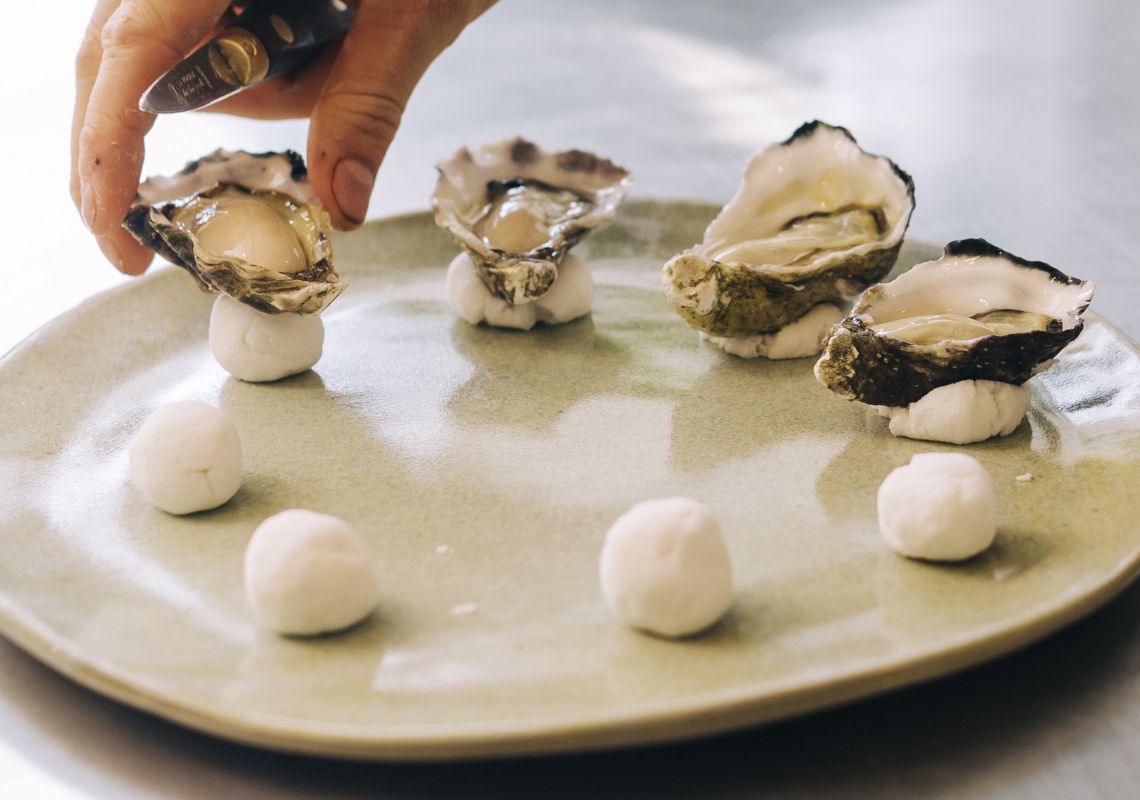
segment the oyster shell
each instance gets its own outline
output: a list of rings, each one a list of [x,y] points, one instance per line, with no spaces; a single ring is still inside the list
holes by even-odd
[[[1067,275],[1046,263],[1024,260],[978,238],[948,243],[940,259],[919,264],[892,281],[869,287],[859,298],[850,314],[832,330],[814,370],[818,381],[842,397],[874,405],[900,407],[918,400],[935,388],[965,380],[989,380],[1020,385],[1080,334],[1084,323],[1081,316],[1091,301],[1094,284]]]
[[[219,150],[189,164],[175,176],[152,177],[143,182],[123,224],[138,240],[193,275],[204,290],[224,293],[263,312],[318,313],[344,289],[332,266],[329,218],[309,184],[303,159],[294,151],[254,154]]]
[[[437,225],[447,231],[468,252],[483,283],[493,295],[512,304],[527,303],[547,293],[556,278],[559,264],[571,247],[592,229],[611,220],[630,186],[629,171],[605,159],[579,149],[551,153],[520,137],[475,148],[461,148],[450,158],[438,164],[439,177],[431,199]]]
[[[886,157],[866,154],[846,129],[817,121],[805,123],[788,140],[760,151],[749,160],[739,191],[707,228],[702,242],[671,259],[662,270],[668,301],[689,325],[714,336],[741,337],[771,333],[804,316],[820,303],[848,303],[866,286],[882,278],[895,262],[914,207],[914,186],[911,177]]]

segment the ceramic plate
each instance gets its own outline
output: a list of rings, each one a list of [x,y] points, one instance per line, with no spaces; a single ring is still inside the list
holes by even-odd
[[[811,361],[737,361],[704,344],[666,306],[659,284],[660,264],[697,239],[715,209],[701,205],[641,201],[581,247],[598,283],[593,315],[565,326],[523,333],[470,327],[448,313],[442,275],[455,250],[424,213],[380,222],[337,240],[338,263],[351,288],[326,312],[326,354],[313,371],[272,385],[233,381],[213,362],[205,341],[210,302],[183,273],[168,268],[91,300],[33,336],[0,361],[0,488],[0,631],[50,666],[99,692],[188,726],[227,738],[284,750],[375,759],[435,759],[578,750],[685,738],[798,714],[957,670],[1035,640],[1105,602],[1135,575],[1140,554],[1140,354],[1123,334],[1096,317],[1049,371],[1033,379],[1031,416],[1012,436],[967,448],[987,467],[997,487],[1002,522],[994,548],[958,567],[914,562],[890,553],[876,532],[875,491],[886,474],[918,452],[953,448],[893,438],[873,411],[837,399],[813,381]],[[636,500],[678,494],[700,497],[719,515],[733,560],[737,592],[732,612],[706,636],[673,643],[630,631],[610,616],[598,594],[595,562],[607,526]],[[378,613],[343,635],[307,640],[281,638],[256,628],[244,606],[241,583],[243,548],[259,520],[292,506],[342,515],[365,535],[378,559],[383,589]],[[176,519],[146,505],[129,485],[126,445],[147,414],[160,404],[188,397],[220,405],[234,418],[244,440],[246,479],[237,497],[216,511]],[[938,247],[910,243],[901,266],[937,255]]]

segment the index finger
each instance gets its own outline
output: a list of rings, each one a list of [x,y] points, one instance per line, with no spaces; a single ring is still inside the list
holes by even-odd
[[[138,188],[144,149],[143,138],[154,123],[154,115],[138,110],[139,97],[156,78],[180,60],[213,27],[229,4],[227,0],[199,0],[191,4],[174,0],[124,0],[104,25],[101,41],[103,50],[98,74],[92,86],[78,138],[77,168],[84,219],[110,258],[125,272],[142,272],[152,254],[138,244],[120,225]]]
[[[76,206],[81,209],[81,201],[78,170],[78,142],[91,92],[102,60],[102,31],[107,21],[122,0],[98,0],[86,29],[76,57],[75,68],[76,93],[73,114],[71,138],[71,179],[70,190]]]

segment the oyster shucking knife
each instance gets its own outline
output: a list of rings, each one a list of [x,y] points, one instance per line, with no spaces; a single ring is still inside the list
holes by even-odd
[[[257,2],[235,3],[237,14],[230,25],[197,49],[159,79],[143,94],[139,104],[141,110],[153,113],[174,113],[200,108],[229,96],[274,75],[297,69],[315,57],[326,43],[347,31],[354,14],[343,0],[258,0]]]

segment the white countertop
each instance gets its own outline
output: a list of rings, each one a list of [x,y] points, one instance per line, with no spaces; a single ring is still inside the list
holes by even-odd
[[[868,150],[887,154],[915,177],[917,204],[910,234],[938,241],[977,236],[1097,283],[1095,310],[1140,340],[1140,150],[1136,145],[1140,114],[1140,6],[1123,0],[1016,2],[1009,0],[682,2],[503,0],[437,62],[416,92],[377,183],[372,216],[423,209],[434,179],[433,163],[459,147],[521,133],[547,146],[591,148],[633,169],[637,195],[725,201],[735,189],[747,156],[814,117],[847,126]],[[961,675],[846,708],[719,739],[649,750],[569,758],[426,766],[348,764],[272,754],[213,740],[120,706],[77,687],[0,640],[0,797],[394,797],[616,796],[1133,797],[1140,793],[1140,587],[1135,586],[1092,617],[1016,655]],[[0,352],[99,290],[127,281],[104,262],[67,195],[73,58],[90,6],[74,0],[56,5],[47,38],[42,3],[12,7],[3,53],[3,215],[9,245],[0,300]],[[304,150],[304,122],[253,122],[203,114],[161,119],[150,138],[145,172],[166,172],[216,146]]]

